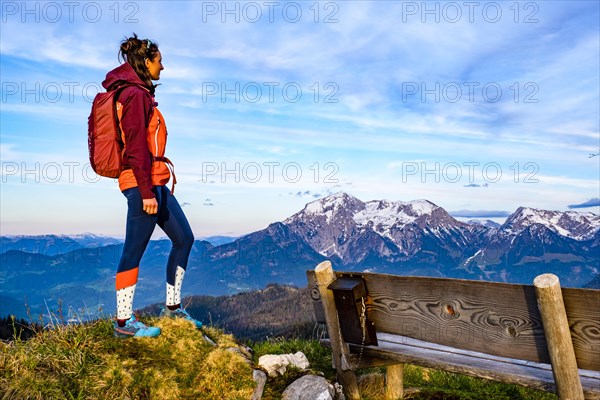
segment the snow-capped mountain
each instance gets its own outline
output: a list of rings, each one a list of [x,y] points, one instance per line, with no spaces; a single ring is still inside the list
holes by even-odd
[[[402,262],[409,264],[432,264],[428,267],[443,268],[445,260],[458,252],[468,243],[477,244],[486,232],[486,228],[467,224],[455,220],[442,208],[426,200],[417,200],[408,202],[379,200],[365,202],[345,193],[339,193],[308,203],[304,209],[283,221],[287,227],[305,241],[318,253],[326,257],[338,259],[344,264],[356,267],[362,265],[368,268]]]
[[[506,221],[501,228],[504,232],[512,234],[517,234],[529,227],[536,224],[542,225],[560,235],[579,241],[592,239],[600,230],[600,216],[592,213],[582,213],[570,211],[565,212],[541,210],[532,208],[520,207]]]
[[[491,220],[480,220],[472,219],[474,220],[469,220],[465,223],[467,223],[471,225],[481,225],[490,228],[500,228],[501,224],[498,223]]]
[[[507,219],[506,224],[487,226],[483,224],[463,223],[453,218],[442,208],[426,200],[417,200],[408,202],[379,200],[364,202],[344,192],[308,203],[304,209],[283,221],[286,227],[309,245],[317,253],[350,268],[374,270],[398,273],[399,268],[404,273],[412,273],[509,281],[515,273],[526,278],[539,268],[515,269],[515,266],[535,265],[548,272],[553,268],[570,268],[574,271],[598,271],[598,240],[600,228],[600,217],[591,213],[548,211],[521,207]]]
[[[332,261],[337,271],[373,271],[391,274],[475,279],[530,284],[538,274],[550,272],[558,275],[563,286],[582,287],[600,273],[600,218],[596,214],[537,210],[519,207],[500,228],[460,222],[452,217],[442,208],[426,200],[402,201],[377,200],[364,202],[346,193],[339,193],[309,203],[303,209],[283,221],[270,224],[267,228],[241,237],[230,243],[212,245],[205,241],[196,241],[191,253],[186,275],[196,277],[186,280],[185,287],[189,294],[221,295],[262,288],[271,282],[306,286],[305,272],[327,258]],[[76,307],[92,299],[108,308],[114,305],[114,275],[122,248],[121,242],[112,238],[112,244],[104,245],[105,238],[91,237],[72,238],[49,235],[37,237],[1,237],[0,283],[2,290],[0,309],[12,299],[23,303],[24,299],[36,310],[44,310],[44,300],[63,299]],[[141,262],[143,281],[135,298],[158,302],[164,288],[164,268],[171,247],[170,240],[151,241]]]
[[[465,259],[459,267],[473,273],[478,273],[490,280],[499,275],[504,280],[515,280],[520,281],[534,273],[553,272],[553,269],[565,271],[565,279],[578,279],[588,274],[592,276],[600,271],[600,216],[592,213],[562,212],[521,207],[508,217],[506,221],[481,247],[476,249],[471,256]]]

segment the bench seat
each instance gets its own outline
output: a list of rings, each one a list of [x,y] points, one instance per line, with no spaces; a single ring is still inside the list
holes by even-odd
[[[370,362],[370,365],[381,365],[397,363],[406,363],[439,370],[521,385],[540,390],[555,392],[556,388],[552,373],[551,365],[510,358],[501,357],[439,345],[403,336],[377,332],[378,346],[365,346],[361,357],[376,358],[382,359],[377,363]],[[586,399],[600,399],[600,372],[580,369],[579,372]],[[356,366],[360,353],[360,345],[350,344],[351,356],[348,361],[351,367]],[[324,344],[329,345],[325,339]]]
[[[332,348],[334,365],[347,398],[358,400],[360,395],[354,373],[356,369],[386,365],[385,399],[398,399],[403,397],[403,364],[409,364],[517,385],[555,393],[563,400],[600,399],[600,290],[561,288],[556,275],[544,274],[535,278],[534,286],[491,282],[364,273],[334,272],[329,261],[325,261],[307,273],[317,322],[326,323],[330,339],[323,342]]]

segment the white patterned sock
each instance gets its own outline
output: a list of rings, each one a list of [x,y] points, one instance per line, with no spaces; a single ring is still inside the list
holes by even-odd
[[[171,285],[167,282],[167,294],[166,305],[171,306],[176,305],[181,303],[181,291],[183,279],[185,274],[185,270],[182,267],[178,266],[176,272],[175,280],[175,284]]]
[[[132,314],[132,307],[136,284],[133,285],[122,289],[117,290],[117,319],[129,319]]]
[[[174,286],[169,284],[170,283],[166,283],[166,304],[167,306],[171,306],[176,304],[178,304],[174,302],[175,296],[175,290]]]

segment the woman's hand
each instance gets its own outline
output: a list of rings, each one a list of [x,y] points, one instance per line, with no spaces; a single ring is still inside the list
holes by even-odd
[[[156,199],[157,198],[152,198],[148,199],[143,199],[143,209],[146,213],[151,214],[156,214],[158,211],[158,203]]]

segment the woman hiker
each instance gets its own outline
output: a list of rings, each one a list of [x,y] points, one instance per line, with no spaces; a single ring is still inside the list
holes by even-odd
[[[114,335],[118,337],[152,337],[160,335],[160,328],[147,326],[136,319],[132,311],[132,306],[138,275],[140,261],[156,225],[162,228],[173,243],[166,267],[166,307],[162,307],[161,316],[184,318],[193,322],[198,329],[203,323],[192,318],[181,306],[181,287],[194,239],[189,223],[172,191],[176,182],[171,162],[165,157],[167,131],[164,119],[157,107],[154,97],[156,86],[152,82],[160,79],[160,73],[164,69],[158,44],[147,39],[141,40],[135,34],[121,43],[119,55],[125,62],[107,74],[103,87],[108,91],[127,85],[117,96],[117,109],[124,143],[123,162],[124,168],[119,177],[119,187],[127,201],[126,237],[116,276],[117,317],[114,323]],[[166,185],[172,176],[173,184],[171,191]]]

